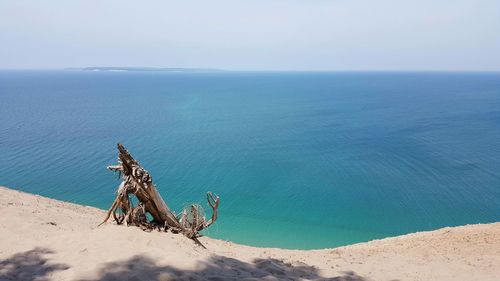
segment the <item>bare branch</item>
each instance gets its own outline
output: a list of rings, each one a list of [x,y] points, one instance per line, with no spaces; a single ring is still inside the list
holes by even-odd
[[[156,228],[160,230],[169,230],[175,233],[182,233],[189,238],[194,239],[199,236],[198,232],[213,224],[217,219],[220,198],[208,191],[207,196],[207,201],[212,210],[212,214],[211,219],[207,221],[203,214],[203,210],[201,206],[193,204],[189,209],[185,209],[179,218],[170,210],[153,183],[152,177],[130,154],[120,143],[117,146],[119,153],[118,158],[119,164],[108,166],[109,170],[121,172],[122,182],[117,191],[117,196],[111,207],[108,211],[105,219],[100,225],[108,221],[109,218],[112,214],[114,219],[119,225],[124,222],[128,225],[135,225],[145,230],[151,231]],[[139,206],[133,207],[129,197],[131,195],[135,196],[139,202]],[[146,215],[148,213],[154,218],[150,221]]]

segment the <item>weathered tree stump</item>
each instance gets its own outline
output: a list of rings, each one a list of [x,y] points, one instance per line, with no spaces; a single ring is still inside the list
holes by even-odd
[[[174,233],[181,233],[192,239],[199,237],[199,232],[208,227],[217,220],[218,210],[220,200],[218,196],[208,192],[207,197],[208,204],[212,209],[212,216],[208,221],[203,215],[203,209],[198,204],[193,204],[183,210],[179,216],[171,211],[159,193],[150,175],[130,154],[121,144],[117,144],[119,152],[118,158],[119,164],[106,167],[110,170],[120,172],[122,181],[117,190],[117,195],[103,222],[99,225],[106,223],[112,215],[117,224],[134,225],[149,231],[156,229],[163,231],[170,231]],[[135,196],[139,202],[137,206],[134,206],[130,196]],[[151,215],[152,219],[147,218],[147,214]]]

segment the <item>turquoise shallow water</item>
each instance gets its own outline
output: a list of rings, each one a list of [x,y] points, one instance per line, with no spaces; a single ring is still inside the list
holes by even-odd
[[[39,71],[0,71],[0,184],[26,191],[73,202],[107,208],[111,204],[118,181],[117,176],[104,168],[116,162],[116,143],[121,141],[149,171],[167,202],[177,211],[190,202],[204,202],[204,193],[211,190],[222,197],[219,222],[208,231],[206,235],[251,245],[307,249],[330,247],[446,226],[500,221],[500,73],[311,73],[217,72],[206,73]]]

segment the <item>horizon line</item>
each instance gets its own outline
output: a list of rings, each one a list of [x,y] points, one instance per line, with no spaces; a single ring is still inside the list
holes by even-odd
[[[227,69],[207,67],[161,67],[139,66],[87,66],[85,67],[60,67],[26,68],[4,68],[0,67],[0,71],[70,71],[121,72],[182,72],[183,70],[193,72],[500,72],[500,69],[494,70],[470,69]]]

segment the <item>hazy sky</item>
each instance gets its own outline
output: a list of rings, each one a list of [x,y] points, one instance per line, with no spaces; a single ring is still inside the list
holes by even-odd
[[[240,0],[168,1],[89,1],[56,0],[46,1],[0,0],[0,68],[50,68],[100,66],[202,67],[243,70],[500,70],[500,0],[392,0],[371,1],[365,0]]]

